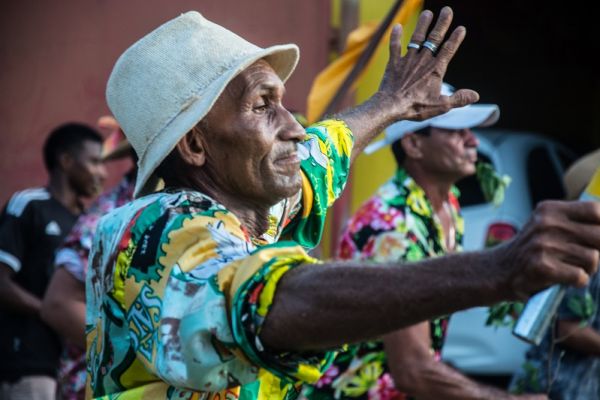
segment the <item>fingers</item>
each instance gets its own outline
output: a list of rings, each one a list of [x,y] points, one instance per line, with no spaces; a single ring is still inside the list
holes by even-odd
[[[452,22],[453,17],[453,13],[450,7],[447,6],[442,8],[442,9],[434,27],[427,37],[427,41],[433,44],[436,48],[440,46]]]
[[[592,202],[544,201],[537,206],[534,212],[534,218],[539,225],[539,230],[558,230],[558,232],[566,241],[576,243],[595,249],[600,249],[600,203]]]
[[[390,36],[390,42],[389,46],[390,58],[392,60],[397,60],[401,55],[401,39],[403,30],[401,24],[395,24],[392,29]]]
[[[437,67],[438,72],[441,76],[445,75],[448,65],[456,53],[458,49],[462,43],[466,35],[466,30],[463,26],[459,26],[453,31],[448,40],[444,42],[439,51],[436,57],[438,62]]]
[[[552,202],[553,206],[560,207],[562,213],[571,220],[583,223],[600,224],[600,203],[587,201],[578,201],[576,202]]]
[[[589,280],[589,276],[597,271],[600,258],[600,204],[588,202],[545,201],[536,206],[531,222],[527,224],[513,243],[513,249],[517,249],[516,256],[513,261],[524,266],[521,276],[516,278],[517,293],[531,293],[553,284],[563,284],[581,287],[587,284]]]
[[[553,268],[547,271],[546,274],[550,282],[579,287],[583,287],[587,285],[589,281],[589,275],[582,269],[557,260],[552,263]]]
[[[477,102],[479,99],[479,95],[476,91],[468,89],[461,89],[453,93],[449,98],[449,103],[452,108],[461,107]]]
[[[424,10],[420,15],[416,26],[411,37],[410,42],[416,44],[420,46],[425,40],[429,27],[433,19],[433,13],[428,10]],[[409,47],[407,53],[415,53],[419,51],[419,49]]]

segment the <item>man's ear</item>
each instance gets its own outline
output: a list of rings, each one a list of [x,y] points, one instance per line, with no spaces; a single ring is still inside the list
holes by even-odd
[[[58,164],[61,170],[64,171],[68,171],[74,167],[75,161],[74,156],[67,151],[64,151],[58,155]]]
[[[188,164],[200,167],[204,165],[206,161],[206,156],[205,147],[202,138],[201,132],[196,128],[195,128],[184,136],[178,143],[176,147],[177,148],[182,159]]]
[[[407,157],[414,159],[419,159],[423,157],[422,143],[421,138],[419,135],[412,133],[407,133],[401,140],[401,144],[404,151]]]

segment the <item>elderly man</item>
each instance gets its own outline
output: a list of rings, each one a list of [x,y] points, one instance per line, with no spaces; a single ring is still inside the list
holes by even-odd
[[[292,44],[261,49],[192,11],[164,24],[129,48],[118,60],[108,82],[106,99],[139,157],[136,193],[140,198],[106,215],[100,222],[93,247],[87,285],[88,366],[91,395],[130,398],[284,398],[294,396],[303,382],[316,382],[342,344],[374,337],[428,318],[478,304],[488,304],[506,298],[524,297],[552,283],[584,284],[597,263],[600,232],[600,209],[592,204],[545,204],[515,242],[489,252],[463,255],[424,262],[414,268],[362,267],[348,263],[319,263],[303,250],[319,242],[326,210],[343,189],[351,161],[382,128],[400,119],[425,119],[477,100],[477,93],[463,89],[450,96],[440,96],[441,80],[466,31],[461,26],[443,41],[453,16],[446,7],[428,35],[433,13],[426,11],[421,15],[413,36],[414,45],[405,57],[400,57],[400,27],[394,28],[391,38],[391,56],[380,90],[363,105],[304,131],[282,104],[283,83],[297,63],[298,51]],[[164,181],[165,189],[152,194],[159,177]]]
[[[359,208],[343,233],[339,252],[340,258],[381,263],[386,262],[409,262],[461,251],[464,226],[458,201],[458,193],[454,185],[457,181],[476,172],[477,151],[478,141],[470,128],[491,125],[499,119],[499,108],[492,104],[478,104],[454,109],[442,115],[422,121],[401,121],[388,128],[384,140],[371,144],[366,150],[367,154],[390,144],[397,163],[396,174],[380,188],[372,198]],[[384,336],[382,340],[372,341],[351,346],[349,350],[340,355],[315,386],[306,389],[309,399],[337,399],[428,398],[443,399],[505,399],[514,398],[506,392],[474,382],[440,361],[448,323],[450,316],[442,316],[400,330]],[[441,94],[449,96],[453,93],[453,87],[444,83]]]

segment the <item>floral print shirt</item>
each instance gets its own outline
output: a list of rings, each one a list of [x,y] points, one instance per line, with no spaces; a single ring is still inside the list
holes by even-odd
[[[403,169],[399,169],[394,177],[380,188],[374,196],[358,210],[343,233],[339,250],[339,257],[345,259],[379,262],[392,262],[401,260],[409,262],[442,255],[447,252],[444,232],[439,219],[433,211],[424,191]],[[403,399],[410,398],[396,390],[386,362],[386,356],[381,341],[375,341],[350,346],[348,351],[340,354],[316,385],[305,389],[307,397],[312,400],[323,399],[363,399],[376,400]],[[454,186],[448,196],[455,234],[455,247],[453,251],[459,251],[461,247],[464,227],[457,198],[459,192]],[[430,321],[432,351],[432,356],[439,360],[446,333],[449,317],[443,317]]]
[[[54,264],[58,268],[63,268],[84,285],[88,262],[88,258],[98,221],[103,215],[133,199],[134,180],[126,176],[117,186],[99,197],[85,213],[81,215],[62,245],[57,251]],[[66,342],[64,347],[60,362],[58,374],[58,389],[61,400],[81,400],[85,398],[86,367],[85,360],[85,351],[76,345]]]
[[[236,215],[207,195],[193,190],[167,190],[140,198],[110,213],[101,220],[94,243],[87,283],[87,352],[89,395],[95,398],[143,399],[283,399],[296,397],[302,382],[315,383],[335,356],[335,352],[276,352],[264,346],[260,339],[261,326],[268,314],[279,279],[289,270],[300,264],[318,264],[304,250],[319,243],[327,209],[342,191],[348,173],[353,136],[343,121],[329,120],[308,128],[306,140],[299,144],[303,183],[301,192],[273,207],[269,218],[270,228],[262,237],[251,237]]]

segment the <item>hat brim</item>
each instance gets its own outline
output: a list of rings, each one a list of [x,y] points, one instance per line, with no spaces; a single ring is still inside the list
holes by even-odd
[[[497,105],[489,104],[474,104],[469,106],[453,109],[446,113],[430,119],[428,125],[438,128],[455,130],[479,127],[485,127],[493,125],[499,118],[499,109]]]
[[[446,113],[423,121],[400,121],[387,128],[385,134],[385,138],[371,144],[365,148],[365,154],[371,154],[389,145],[403,137],[405,134],[419,130],[429,126],[444,129],[449,129],[454,130],[490,126],[494,124],[498,121],[500,114],[499,107],[494,104],[475,104],[467,106],[453,109]]]
[[[299,58],[299,50],[297,46],[292,44],[272,46],[247,55],[233,65],[222,75],[194,97],[188,106],[172,119],[159,134],[155,136],[153,142],[160,139],[160,143],[149,143],[145,154],[139,155],[138,172],[134,196],[139,197],[156,191],[155,179],[150,178],[158,166],[175,147],[181,138],[202,120],[210,110],[231,80],[248,67],[259,60],[265,59],[270,65],[283,82],[287,81],[297,65]]]

